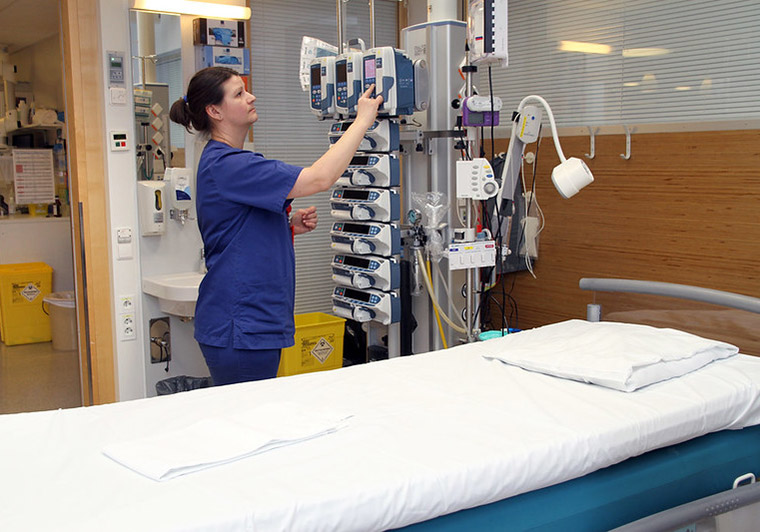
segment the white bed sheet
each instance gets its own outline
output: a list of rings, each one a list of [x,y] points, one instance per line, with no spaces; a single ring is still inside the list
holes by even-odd
[[[0,416],[0,530],[230,530],[379,530],[406,525],[565,481],[642,453],[721,429],[736,429],[760,423],[760,359],[740,355],[714,363],[685,376],[628,393],[531,372],[482,357],[478,343],[442,351],[326,372],[231,386],[89,408]],[[349,426],[332,434],[163,482],[155,482],[115,463],[100,452],[105,446],[182,428],[204,419],[279,401],[300,404],[306,413],[315,408],[339,410],[353,415]]]

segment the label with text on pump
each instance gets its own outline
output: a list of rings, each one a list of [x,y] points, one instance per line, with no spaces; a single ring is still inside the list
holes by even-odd
[[[476,158],[470,161],[456,161],[456,173],[457,183],[456,192],[457,198],[467,198],[477,200],[486,200],[496,195],[499,191],[499,187],[496,181],[493,169],[487,159],[483,158]]]
[[[335,83],[336,103],[337,111],[342,115],[347,117],[355,115],[357,102],[362,93],[362,80],[363,52],[352,51],[338,55],[335,60]]]
[[[393,154],[360,154],[353,157],[346,171],[335,183],[340,186],[363,186],[386,187],[394,187],[399,185],[400,167],[399,160],[397,156]]]
[[[335,91],[335,57],[320,57],[312,60],[309,68],[310,74],[310,107],[312,112],[320,119],[336,116]]]
[[[359,188],[339,188],[332,191],[331,196],[331,216],[335,218],[361,221],[368,220],[386,222],[398,220],[400,213],[400,198],[398,193],[389,189]]]
[[[357,151],[366,152],[390,152],[399,150],[399,125],[396,120],[384,119],[377,119],[370,127],[365,134]],[[337,142],[343,134],[353,123],[353,121],[340,121],[333,123],[328,134],[329,143],[333,144]]]
[[[373,256],[364,256],[366,257],[339,254],[334,256],[332,262],[332,278],[336,283],[361,289],[370,288],[386,291],[399,289],[400,284],[400,265],[393,259],[384,258]]]
[[[359,255],[377,255],[387,257],[400,253],[401,244],[400,233],[397,225],[373,222],[334,222],[330,232],[332,249],[338,252]]]
[[[334,288],[332,298],[334,314],[360,322],[377,321],[385,325],[399,321],[400,315],[400,299],[393,294],[371,289],[362,290],[342,286]]]
[[[392,47],[377,47],[364,53],[363,62],[364,91],[374,82],[376,89],[375,94],[383,96],[383,102],[378,109],[380,114],[395,116],[412,114],[415,110],[414,73],[414,64],[403,52]]]

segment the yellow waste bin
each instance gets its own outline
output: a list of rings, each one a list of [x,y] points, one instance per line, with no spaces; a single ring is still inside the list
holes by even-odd
[[[277,376],[283,376],[333,369],[341,367],[343,362],[343,343],[345,319],[319,312],[295,315],[295,345],[288,348],[282,349],[280,363]]]
[[[52,292],[52,268],[43,262],[0,265],[0,337],[7,346],[50,341],[51,337],[50,319],[44,312],[42,304],[44,297]]]

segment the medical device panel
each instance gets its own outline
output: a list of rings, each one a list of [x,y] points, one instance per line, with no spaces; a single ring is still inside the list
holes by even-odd
[[[462,103],[462,125],[465,127],[479,127],[483,126],[487,127],[499,125],[499,112],[502,107],[502,102],[499,97],[479,96],[472,96],[464,99]]]
[[[497,63],[502,66],[506,66],[508,62],[507,20],[508,0],[470,0],[468,12],[467,37],[470,53],[470,59],[473,64],[490,64]]]
[[[358,150],[364,152],[390,152],[399,150],[399,123],[395,120],[380,119],[375,121],[366,132]],[[348,130],[353,121],[339,121],[332,124],[328,137],[331,144],[336,143],[340,138],[344,132]]]
[[[400,166],[398,157],[393,154],[361,154],[353,157],[346,171],[335,183],[340,186],[362,186],[385,187],[395,187],[399,185]]]
[[[359,223],[353,222],[335,222],[331,230],[331,247],[336,251],[352,254],[363,255],[378,255],[387,257],[399,253],[401,244],[400,231],[396,225],[372,222]]]
[[[499,187],[496,181],[493,169],[487,159],[483,158],[476,158],[470,161],[456,161],[456,171],[457,185],[456,192],[457,198],[468,198],[478,200],[486,200],[496,195],[499,191]]]
[[[337,111],[344,116],[348,117],[355,114],[358,100],[362,93],[362,64],[363,52],[347,52],[336,57],[335,62],[335,83],[336,103]]]
[[[332,278],[336,283],[361,289],[372,288],[386,291],[399,289],[400,283],[400,266],[395,260],[371,256],[366,257],[338,254],[333,257],[332,266]]]
[[[386,222],[399,220],[400,211],[400,201],[398,192],[385,189],[361,188],[340,188],[332,191],[331,198],[331,216],[338,219],[359,220],[369,220]]]
[[[493,240],[478,241],[458,243],[451,243],[448,249],[449,268],[452,270],[458,270],[494,266],[496,262],[496,246]]]
[[[333,307],[333,313],[339,316],[355,320],[360,322],[377,321],[385,325],[398,322],[400,315],[400,299],[393,294],[371,289],[360,290],[341,286],[334,288],[332,297]]]
[[[403,52],[392,47],[380,47],[367,51],[364,55],[364,84],[365,90],[374,82],[376,86],[375,94],[383,96],[383,100],[378,113],[393,116],[412,114],[415,109],[414,74],[413,63]],[[374,67],[371,63],[374,58]]]
[[[314,58],[309,66],[310,74],[310,107],[313,113],[321,119],[332,117],[336,114],[335,95],[335,56]]]

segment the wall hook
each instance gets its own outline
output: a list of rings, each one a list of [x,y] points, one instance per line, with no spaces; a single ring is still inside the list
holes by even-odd
[[[590,159],[594,159],[595,155],[595,135],[599,132],[599,128],[592,129],[590,126],[586,126],[589,132],[590,140],[590,153],[586,153],[585,156]]]
[[[631,157],[631,135],[636,129],[635,127],[630,129],[625,124],[624,126],[626,137],[626,150],[625,154],[620,154],[620,157],[628,161]]]

